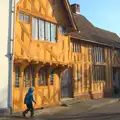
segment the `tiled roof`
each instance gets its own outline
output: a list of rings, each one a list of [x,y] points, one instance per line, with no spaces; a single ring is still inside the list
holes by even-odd
[[[76,38],[82,40],[91,42],[105,45],[113,47],[120,48],[120,40],[119,36],[115,33],[105,30],[98,28],[92,25],[92,23],[86,19],[83,15],[75,14],[74,13],[74,18],[77,26],[80,32],[75,32],[71,33],[71,37]]]

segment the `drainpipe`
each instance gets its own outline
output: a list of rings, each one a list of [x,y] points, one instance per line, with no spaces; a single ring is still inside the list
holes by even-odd
[[[14,37],[14,30],[15,20],[14,22],[15,18],[15,14],[12,14],[15,12],[12,10],[13,0],[9,0],[9,14],[8,29],[8,43],[7,50],[8,64],[8,107],[10,111],[10,116],[12,113],[12,106],[13,108],[12,101],[12,80],[13,66],[13,53],[14,43],[13,45]],[[14,2],[14,11],[15,9],[15,0]]]

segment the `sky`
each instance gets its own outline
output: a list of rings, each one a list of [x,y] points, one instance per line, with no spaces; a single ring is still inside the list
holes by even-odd
[[[100,28],[111,31],[117,33],[120,37],[120,0],[69,0],[70,2],[70,4],[76,3],[80,5],[80,13],[86,17],[90,22],[92,22],[93,25]]]

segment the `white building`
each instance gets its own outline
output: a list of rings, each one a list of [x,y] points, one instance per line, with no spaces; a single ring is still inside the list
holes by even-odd
[[[1,41],[0,48],[0,115],[3,115],[3,113],[8,113],[10,109],[8,109],[12,107],[12,98],[11,100],[12,96],[11,94],[12,88],[11,90],[12,86],[11,77],[12,73],[11,75],[12,67],[12,60],[10,60],[10,56],[12,52],[13,51],[10,51],[13,42],[12,41],[13,37],[13,33],[12,28],[13,30],[12,20],[13,22],[12,13],[12,2],[14,1],[10,0],[1,0],[0,3],[0,12],[1,16],[0,21],[0,36],[1,40],[0,41]]]

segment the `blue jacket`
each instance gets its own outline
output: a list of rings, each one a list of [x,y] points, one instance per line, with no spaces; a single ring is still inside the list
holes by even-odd
[[[26,105],[31,104],[32,104],[32,102],[36,103],[33,96],[34,89],[33,88],[29,88],[29,89],[26,95],[25,94],[24,104],[28,104]]]

